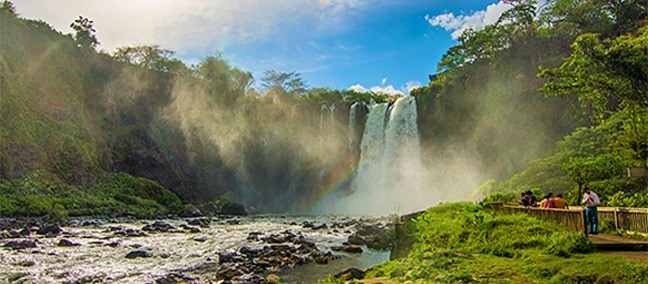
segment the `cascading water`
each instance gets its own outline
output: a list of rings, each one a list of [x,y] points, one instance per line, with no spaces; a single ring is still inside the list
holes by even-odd
[[[419,134],[416,120],[417,118],[416,102],[414,97],[407,96],[398,99],[390,108],[386,103],[373,105],[368,113],[360,147],[361,152],[352,192],[336,201],[333,211],[338,212],[356,214],[380,214],[409,212],[424,209],[430,206],[434,197],[424,188],[429,188],[426,170],[423,166],[420,157]]]

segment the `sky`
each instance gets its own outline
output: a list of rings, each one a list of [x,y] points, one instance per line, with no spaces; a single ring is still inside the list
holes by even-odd
[[[20,17],[44,20],[57,30],[67,34],[71,32],[69,26],[80,14],[93,20],[101,49],[111,52],[118,47],[143,44],[155,44],[175,52],[175,57],[189,64],[197,63],[208,56],[220,53],[232,66],[251,72],[258,81],[268,69],[283,72],[298,72],[310,88],[321,87],[406,94],[411,89],[428,83],[428,75],[435,73],[437,64],[445,52],[452,46],[457,44],[456,38],[467,28],[478,29],[494,21],[510,6],[498,0],[229,0],[115,0],[111,1],[91,0],[13,0]]]

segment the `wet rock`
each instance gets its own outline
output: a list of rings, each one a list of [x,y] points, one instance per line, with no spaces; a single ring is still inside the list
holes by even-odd
[[[165,259],[171,257],[171,254],[169,253],[164,252],[166,253],[162,253],[161,252],[160,257]]]
[[[280,277],[278,275],[274,274],[270,273],[272,274],[268,274],[265,278],[268,283],[279,283],[280,279]]]
[[[205,215],[195,206],[191,205],[183,212],[182,216],[185,217],[201,217]]]
[[[271,235],[267,237],[261,238],[261,240],[267,243],[283,243],[287,242],[287,241],[286,237],[278,234],[271,234]]]
[[[244,246],[239,249],[239,251],[240,253],[248,257],[248,258],[252,258],[258,256],[260,252],[260,250],[259,249],[255,249],[245,246]]]
[[[313,230],[317,230],[328,229],[328,226],[326,224],[323,224],[319,225],[315,225],[310,228]]]
[[[26,237],[30,235],[31,235],[31,230],[27,227],[25,227],[19,231],[18,234],[21,237]]]
[[[241,221],[237,219],[230,219],[225,221],[225,223],[228,225],[240,225],[241,223]]]
[[[36,262],[32,260],[25,260],[23,261],[22,261],[16,264],[16,265],[26,267],[32,267],[36,265]]]
[[[349,236],[347,240],[348,243],[354,245],[363,245],[366,243],[364,238],[360,236],[354,234],[354,235]]]
[[[15,240],[7,242],[4,246],[4,247],[8,247],[14,249],[16,249],[35,248],[37,247],[36,242],[35,240]]]
[[[136,250],[129,252],[125,257],[128,259],[132,259],[140,257],[144,258],[148,258],[152,257],[152,254],[150,252],[143,250]]]
[[[100,222],[96,220],[86,220],[81,223],[81,226],[86,227],[96,227],[101,226],[101,222]]]
[[[342,271],[334,275],[334,278],[342,279],[346,281],[352,280],[355,279],[363,279],[366,273],[366,272],[357,268],[350,268]]]
[[[141,230],[134,228],[118,228],[120,229],[116,231],[113,234],[113,236],[136,237],[143,237],[148,236],[147,233]]]
[[[154,232],[168,232],[176,229],[175,228],[175,227],[166,222],[162,221],[156,221],[152,224],[148,224],[142,228],[143,231]]]
[[[187,232],[192,233],[200,233],[201,231],[201,229],[183,224],[179,226]]]
[[[119,246],[119,243],[117,242],[113,242],[106,244],[106,246],[113,247],[113,248]]]
[[[54,223],[56,224],[51,224],[43,226],[42,227],[38,229],[37,234],[44,235],[55,236],[63,232],[63,230],[58,223]]]
[[[332,247],[332,250],[337,251],[341,251],[349,253],[361,253],[363,252],[362,248],[356,245],[344,245],[342,246],[336,246]]]
[[[211,219],[207,218],[196,218],[198,219],[193,219],[188,221],[189,226],[190,225],[199,226],[204,228],[208,228],[209,227],[211,223]]]
[[[20,279],[31,274],[24,272],[19,272],[17,273],[9,274],[8,279],[10,283],[16,282]]]
[[[221,206],[219,214],[225,215],[240,216],[244,216],[248,214],[243,205],[239,203],[233,202],[226,202]]]
[[[230,252],[228,253],[219,253],[219,263],[220,263],[241,262],[245,260],[241,256],[234,252]]]
[[[256,241],[258,241],[260,235],[263,235],[263,233],[256,231],[252,232],[251,231],[248,235],[247,240]]]
[[[80,246],[81,244],[73,242],[69,240],[65,239],[61,239],[57,245],[57,246],[62,247],[67,247]]]
[[[241,276],[245,273],[244,272],[238,269],[238,267],[234,265],[222,265],[217,272],[216,276],[217,280],[232,280]]]
[[[314,253],[313,255],[314,259],[317,264],[329,264],[327,263],[338,258],[340,257],[335,255],[334,255],[330,252],[326,252],[328,253]]]
[[[356,233],[349,237],[349,243],[353,244],[350,239],[360,242],[360,238],[364,239],[364,244],[366,244],[369,248],[381,250],[389,249],[391,245],[392,241],[392,236],[389,235],[388,227],[378,224],[359,224],[355,226],[356,228]],[[356,244],[360,245],[359,243]]]
[[[310,222],[306,221],[305,221],[303,222],[302,222],[301,226],[304,228],[310,228],[314,227],[314,224]]]
[[[0,239],[4,239],[13,238],[13,234],[10,233],[12,232],[5,230],[4,230],[0,232]]]
[[[314,249],[316,248],[316,244],[312,241],[305,239],[307,238],[301,237],[292,242],[296,245],[299,245],[309,249]]]
[[[199,242],[203,242],[207,241],[207,237],[203,236],[199,237],[197,237],[192,240]]]
[[[179,273],[173,272],[155,280],[155,283],[160,284],[168,284],[187,283],[192,283],[197,279],[194,277],[189,276]]]

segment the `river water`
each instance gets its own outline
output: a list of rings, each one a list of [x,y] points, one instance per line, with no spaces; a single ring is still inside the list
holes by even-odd
[[[103,222],[99,225],[63,227],[64,234],[52,237],[46,237],[32,234],[22,239],[36,240],[37,247],[16,250],[4,246],[13,239],[0,239],[0,282],[33,283],[81,283],[85,282],[126,283],[150,283],[172,272],[179,272],[203,282],[215,280],[215,270],[218,266],[218,254],[240,251],[240,247],[261,248],[269,244],[255,240],[248,240],[249,232],[256,232],[264,236],[289,231],[314,243],[321,252],[331,251],[331,247],[341,245],[354,230],[353,221],[359,219],[343,216],[286,216],[272,215],[229,218],[212,218],[210,227],[203,227],[198,233],[180,232],[147,232],[147,236],[133,237],[115,235],[116,231],[132,228],[138,230],[154,221],[143,220],[124,223]],[[352,267],[365,269],[389,259],[389,252],[379,252],[363,247],[363,254],[334,253],[342,257],[325,265],[311,263],[282,270],[276,273],[281,277],[282,283],[314,283],[319,279],[338,272],[342,269]],[[128,259],[124,256],[135,250],[143,250],[151,253],[152,257]],[[177,228],[188,223],[188,219],[163,220]],[[62,238],[80,245],[71,247],[62,247],[57,245]],[[305,223],[317,226],[327,224],[326,228],[314,229]],[[216,268],[209,270],[197,268],[211,266]],[[385,219],[370,221],[386,223]]]

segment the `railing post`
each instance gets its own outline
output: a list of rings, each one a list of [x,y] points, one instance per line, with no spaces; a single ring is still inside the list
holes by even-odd
[[[614,212],[615,226],[615,230],[619,230],[619,218],[618,214],[619,212],[619,208],[614,208]]]
[[[586,213],[586,209],[583,209],[581,212],[581,213],[583,224],[584,233],[587,238],[588,235],[588,226]]]

